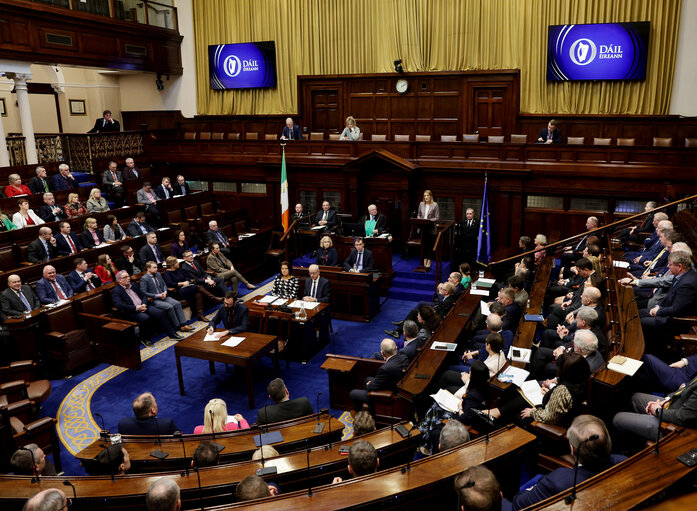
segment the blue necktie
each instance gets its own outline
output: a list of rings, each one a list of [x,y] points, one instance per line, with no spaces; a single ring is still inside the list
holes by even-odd
[[[51,256],[47,241],[43,241],[46,253],[46,260],[50,260]]]
[[[30,311],[33,309],[32,308],[29,303],[25,296],[23,294],[21,290],[18,293],[18,295],[25,307],[25,311]]]
[[[362,252],[359,252],[357,258],[357,268],[359,271],[362,270]]]

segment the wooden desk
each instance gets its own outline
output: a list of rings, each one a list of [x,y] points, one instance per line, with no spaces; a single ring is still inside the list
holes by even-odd
[[[203,341],[208,329],[203,329],[175,345],[175,354],[180,393],[185,396],[181,362],[181,356],[208,360],[211,374],[215,374],[214,361],[244,367],[246,372],[249,409],[254,408],[254,385],[252,368],[255,361],[274,349],[278,352],[278,345],[276,336],[244,332],[234,335],[246,338],[235,348],[221,345],[230,335],[224,336],[220,341],[210,342]],[[274,361],[278,369],[277,355]]]
[[[375,269],[381,273],[381,280],[379,288],[381,296],[386,296],[395,274],[393,269],[392,260],[392,240],[384,238],[364,237],[365,249],[371,250],[373,254]],[[343,267],[343,262],[347,259],[354,248],[354,237],[333,234],[329,235],[333,242],[333,246],[337,251],[339,264]]]

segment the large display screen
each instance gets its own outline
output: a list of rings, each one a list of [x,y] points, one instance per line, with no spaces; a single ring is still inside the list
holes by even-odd
[[[647,54],[650,26],[650,22],[628,22],[622,23],[567,25],[548,26],[548,37],[547,80],[554,81],[602,80],[644,80],[646,75]]]
[[[244,88],[257,88],[274,87],[276,83],[276,54],[274,41],[232,44],[209,45],[208,49],[209,59],[210,87],[217,90]]]

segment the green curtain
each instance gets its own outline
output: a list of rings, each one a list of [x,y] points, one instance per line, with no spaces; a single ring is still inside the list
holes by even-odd
[[[297,75],[393,73],[393,60],[401,57],[406,72],[502,69],[521,69],[521,113],[622,114],[662,115],[669,111],[676,51],[681,2],[677,0],[281,0],[193,0],[198,113],[212,115],[265,115],[297,112]],[[625,21],[651,21],[651,28],[646,81],[639,82],[546,82],[546,52],[547,26],[557,24],[619,22]],[[278,84],[272,89],[214,91],[209,88],[207,46],[212,44],[265,41],[276,41]]]

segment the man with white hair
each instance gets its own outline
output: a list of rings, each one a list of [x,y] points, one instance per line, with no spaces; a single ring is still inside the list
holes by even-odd
[[[23,511],[62,511],[68,508],[71,503],[67,498],[65,494],[62,490],[56,488],[52,488],[39,492],[28,500],[23,507]]]
[[[148,511],[179,511],[181,508],[180,490],[176,482],[169,478],[163,477],[151,484],[146,495],[146,504]]]
[[[673,228],[672,224],[668,219],[668,215],[662,212],[654,214],[653,224],[655,228],[654,232],[649,237],[645,239],[640,250],[634,251],[629,251],[625,253],[625,259],[628,261],[633,261],[638,257],[643,255],[658,243],[659,229],[660,222],[669,222],[663,225],[667,226],[672,229]]]
[[[536,350],[528,367],[532,378],[539,380],[552,377],[551,383],[556,383],[554,377],[558,368],[557,363],[558,359],[565,351],[572,349],[585,358],[589,365],[591,373],[600,368],[604,362],[603,356],[598,349],[598,337],[590,330],[591,318],[598,315],[591,309],[585,307],[579,312],[578,329],[572,336],[565,336],[565,339],[572,339],[555,348],[541,347]]]
[[[208,246],[209,245],[214,242],[218,243],[220,247],[220,251],[223,253],[226,258],[230,259],[232,256],[230,249],[230,243],[228,238],[226,234],[220,230],[218,224],[216,220],[210,220],[209,223],[209,229],[206,233],[206,238]]]
[[[379,213],[375,204],[370,204],[368,207],[368,214],[362,216],[359,220],[358,224],[362,226],[366,226],[365,235],[368,236],[372,236],[379,235],[387,231],[387,222],[385,216]],[[368,225],[368,222],[372,222],[372,232],[369,234],[367,229]]]
[[[374,378],[366,378],[364,388],[351,390],[350,397],[354,404],[354,410],[360,411],[364,404],[370,404],[368,393],[371,391],[388,390],[393,390],[403,375],[403,370],[408,366],[409,362],[408,358],[403,354],[398,351],[394,339],[386,338],[381,341],[381,353],[385,363],[378,370]]]
[[[123,179],[127,181],[132,180],[136,180],[142,177],[139,171],[136,166],[133,158],[129,157],[125,161],[126,166],[123,168],[122,173]]]
[[[576,259],[581,258],[586,247],[589,234],[585,234],[579,241],[572,245],[564,247],[562,257],[562,267],[567,268],[571,266]],[[586,231],[590,231],[599,228],[599,222],[598,218],[594,216],[589,216],[586,221],[585,226]]]
[[[55,191],[70,190],[78,188],[78,185],[74,177],[70,172],[70,167],[64,163],[59,165],[59,173],[53,176],[53,188]]]
[[[295,125],[292,118],[288,117],[286,120],[286,125],[283,130],[280,139],[283,140],[302,140],[302,136],[301,131],[299,126]]]
[[[308,269],[309,276],[310,278],[306,280],[305,285],[303,301],[329,303],[331,291],[329,281],[321,276],[319,266],[316,264],[312,264]]]

